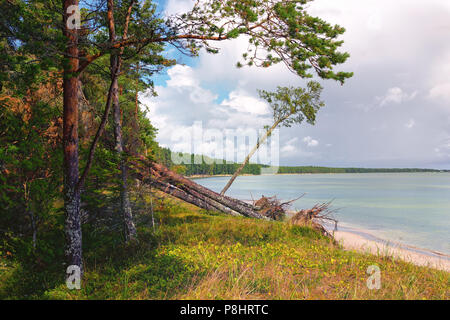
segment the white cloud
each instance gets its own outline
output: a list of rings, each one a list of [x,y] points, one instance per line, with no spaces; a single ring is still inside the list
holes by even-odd
[[[406,128],[411,129],[415,126],[416,123],[414,119],[411,118],[405,125]]]
[[[313,159],[321,156],[319,155],[321,154],[313,152],[304,150],[300,147],[301,146],[296,145],[298,141],[298,137],[294,137],[286,142],[286,143],[280,150],[280,155],[286,157],[294,157],[297,159]],[[316,140],[313,139],[309,142],[316,146],[316,142],[318,146],[318,143]],[[298,162],[295,164],[299,164]]]
[[[434,150],[437,156],[442,159],[450,159],[450,139],[442,143],[436,148]]]
[[[448,83],[442,83],[438,84],[431,89],[429,93],[429,97],[433,99],[443,99],[450,103],[450,82],[446,82]]]
[[[414,99],[417,95],[417,91],[412,92],[414,93],[408,94],[398,87],[394,87],[389,89],[388,89],[387,93],[382,97],[380,97],[376,98],[380,101],[380,106],[384,106],[391,103],[400,104],[406,101],[410,101]]]
[[[291,144],[291,145],[296,143],[298,140],[298,139],[299,138],[295,137],[291,139],[285,144]]]
[[[240,89],[230,92],[229,99],[225,99],[220,105],[233,108],[234,110],[246,112],[253,114],[260,115],[265,115],[270,113],[268,105],[264,102],[250,95],[246,92]]]
[[[450,101],[450,47],[445,52],[440,54],[433,62],[428,83],[429,86],[428,97],[431,101],[435,102],[441,107],[450,111],[449,105]],[[450,32],[450,22],[447,27],[447,33]]]
[[[378,30],[382,29],[383,23],[383,18],[379,9],[378,9],[370,16],[367,22],[367,27],[372,30],[378,31]]]
[[[189,95],[189,98],[195,103],[208,103],[213,100],[217,99],[217,95],[212,93],[212,92],[201,87],[200,82],[196,77],[194,70],[190,66],[177,65],[168,70],[168,76],[171,78],[166,82],[168,87],[175,89],[179,92],[183,92]]]
[[[308,136],[303,139],[303,142],[307,144],[308,147],[317,147],[319,145],[319,141],[314,139],[309,136]]]
[[[227,130],[234,130],[238,135],[250,137],[254,140],[248,143],[238,142],[238,148],[235,153],[226,158],[233,161],[242,160],[249,153],[249,145],[256,144],[258,130],[262,130],[264,126],[271,123],[267,105],[243,90],[237,89],[231,92],[221,104],[217,104],[217,94],[203,87],[201,79],[192,67],[177,65],[168,70],[169,78],[166,82],[166,86],[156,86],[158,97],[142,94],[140,98],[141,103],[149,108],[149,118],[158,130],[157,139],[161,144],[169,147],[174,151],[202,154],[214,157],[223,158],[223,154],[214,154],[221,151],[223,146],[223,139],[211,139],[196,135],[196,126],[200,125],[204,133],[213,130],[224,136]]]
[[[165,15],[170,15],[184,13],[192,9],[194,4],[194,1],[190,0],[167,0],[165,11]]]
[[[281,159],[282,163],[294,165],[305,163],[306,159],[310,164],[338,166],[418,166],[450,168],[450,160],[433,152],[435,147],[442,152],[447,149],[440,144],[450,133],[450,41],[446,41],[450,31],[450,0],[430,0],[425,3],[420,0],[318,0],[308,3],[311,14],[345,27],[347,31],[341,38],[344,42],[343,51],[348,51],[351,56],[346,64],[335,68],[340,71],[353,71],[356,75],[342,87],[330,80],[321,82],[324,86],[323,97],[326,107],[319,111],[316,126],[303,125],[280,129],[282,150]],[[158,140],[166,145],[171,146],[168,139],[173,131],[181,127],[189,128],[195,120],[203,120],[205,127],[212,128],[244,127],[259,128],[271,122],[270,114],[264,114],[264,107],[257,100],[256,89],[274,90],[277,85],[303,86],[306,82],[289,72],[282,63],[268,69],[248,68],[237,69],[235,65],[247,48],[247,39],[243,38],[212,44],[222,49],[220,54],[212,55],[202,52],[194,67],[170,68],[168,87],[156,87],[159,97],[152,99],[150,119],[159,129]],[[185,11],[196,1],[188,0],[169,0],[168,11],[172,13]],[[310,137],[305,141],[301,138],[295,142],[289,142],[295,137]],[[217,95],[225,98],[222,103],[217,101]],[[374,126],[380,129],[373,131]]]
[[[284,154],[289,153],[299,152],[300,151],[295,145],[296,142],[298,142],[298,138],[296,137],[294,137],[286,142],[286,144],[282,147],[280,151]]]
[[[168,70],[168,76],[171,78],[167,81],[167,85],[174,88],[193,87],[199,87],[199,81],[195,77],[195,72],[191,67],[183,65],[176,65]]]
[[[291,153],[297,151],[297,148],[295,146],[287,144],[288,145],[283,146],[283,147],[280,151],[283,153]]]

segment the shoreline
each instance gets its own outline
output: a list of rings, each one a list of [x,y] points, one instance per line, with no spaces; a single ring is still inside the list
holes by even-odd
[[[347,174],[401,174],[405,173],[407,174],[416,173],[420,174],[421,173],[430,173],[435,174],[450,173],[448,172],[428,172],[424,171],[412,172],[397,172],[319,172],[315,173],[311,172],[301,173],[286,173],[264,174],[242,174],[238,176],[264,176],[281,175],[279,176],[286,175],[331,175],[340,174],[338,175]],[[197,175],[185,176],[189,179],[201,179],[205,178],[224,177],[231,177],[233,174],[219,174],[217,175]]]
[[[430,249],[422,248],[407,244],[386,240],[372,234],[364,229],[347,226],[338,226],[337,230],[333,232],[333,226],[326,223],[322,225],[333,235],[335,240],[342,246],[344,250],[353,250],[357,252],[396,258],[419,266],[427,267],[450,272],[450,255]]]
[[[347,230],[343,231],[339,230],[334,232],[334,238],[345,250],[354,250],[359,252],[396,258],[420,266],[429,267],[450,272],[450,256],[446,254],[428,249],[419,248],[409,245],[394,242],[379,238],[363,231],[354,229],[356,230]]]
[[[364,229],[340,222],[337,229],[334,233],[335,240],[346,250],[353,250],[359,252],[396,258],[419,266],[423,266],[445,271],[450,273],[450,254],[427,248],[422,248],[409,244],[381,238]],[[333,234],[333,227],[324,224],[324,227]],[[294,212],[288,211],[288,217]],[[242,200],[246,202],[252,202],[249,200]],[[291,174],[295,176],[300,174]]]
[[[232,174],[219,174],[217,175],[197,175],[185,176],[189,179],[197,179],[206,178],[223,177],[232,177]],[[249,174],[245,173],[247,174],[241,174],[238,176],[260,176],[262,175]]]

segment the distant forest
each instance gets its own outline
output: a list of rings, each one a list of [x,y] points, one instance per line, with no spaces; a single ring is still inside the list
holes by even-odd
[[[281,166],[278,173],[280,174],[299,173],[396,173],[419,172],[450,172],[450,170],[422,169],[418,168],[337,168],[327,167],[305,166],[292,166],[294,167],[286,166]]]
[[[168,148],[159,148],[157,157],[160,162],[166,166],[179,173],[187,176],[200,175],[231,175],[236,171],[240,164],[227,162],[223,160],[218,161],[205,156],[190,154],[190,164],[174,164],[172,160],[172,151]],[[418,168],[340,168],[313,166],[280,166],[277,174],[309,174],[332,173],[397,173],[420,172],[450,172],[450,170],[422,169]],[[245,174],[260,175],[262,168],[268,167],[267,165],[257,164],[247,164],[242,173]],[[179,156],[189,157],[189,155],[179,153]]]
[[[227,162],[223,160],[212,159],[206,156],[190,154],[190,164],[184,164],[176,165],[172,160],[172,151],[167,148],[160,148],[157,157],[159,162],[169,168],[179,173],[187,176],[200,175],[231,175],[239,168],[240,164]],[[260,164],[247,164],[242,171],[243,174],[261,175],[261,168],[268,167]],[[180,154],[178,155],[186,157],[186,154]]]

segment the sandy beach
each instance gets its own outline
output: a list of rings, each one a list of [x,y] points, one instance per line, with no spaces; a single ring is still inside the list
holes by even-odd
[[[450,272],[450,255],[434,251],[427,249],[419,248],[409,245],[392,242],[377,237],[365,230],[356,229],[345,226],[343,230],[334,231],[334,237],[337,242],[342,245],[344,249],[367,253],[375,255],[390,256],[416,265],[429,267]],[[324,224],[325,228],[330,232],[333,232],[333,225]],[[288,215],[292,215],[296,213],[292,210],[288,211]]]
[[[424,249],[417,249],[413,247],[409,248],[403,245],[381,241],[370,240],[355,233],[343,231],[336,231],[334,234],[336,239],[345,249],[358,251],[377,255],[390,256],[415,264],[421,266],[425,266],[447,271],[450,272],[450,256],[430,251],[429,254],[418,252],[420,251],[424,251]]]

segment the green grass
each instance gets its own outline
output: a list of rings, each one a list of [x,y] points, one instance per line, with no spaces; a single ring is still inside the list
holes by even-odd
[[[85,276],[81,290],[67,290],[63,281],[64,268],[59,261],[37,270],[34,262],[25,263],[10,257],[0,258],[0,299],[30,298],[35,299],[449,299],[450,276],[447,272],[417,266],[388,258],[343,250],[308,227],[291,226],[281,222],[268,222],[208,213],[191,206],[172,201],[158,205],[155,212],[158,225],[155,232],[145,220],[139,227],[140,244],[124,245],[121,236],[112,232],[94,233],[85,227],[84,238]],[[365,284],[369,276],[366,272],[368,266],[376,264],[380,267],[382,288],[378,290],[369,290]]]

